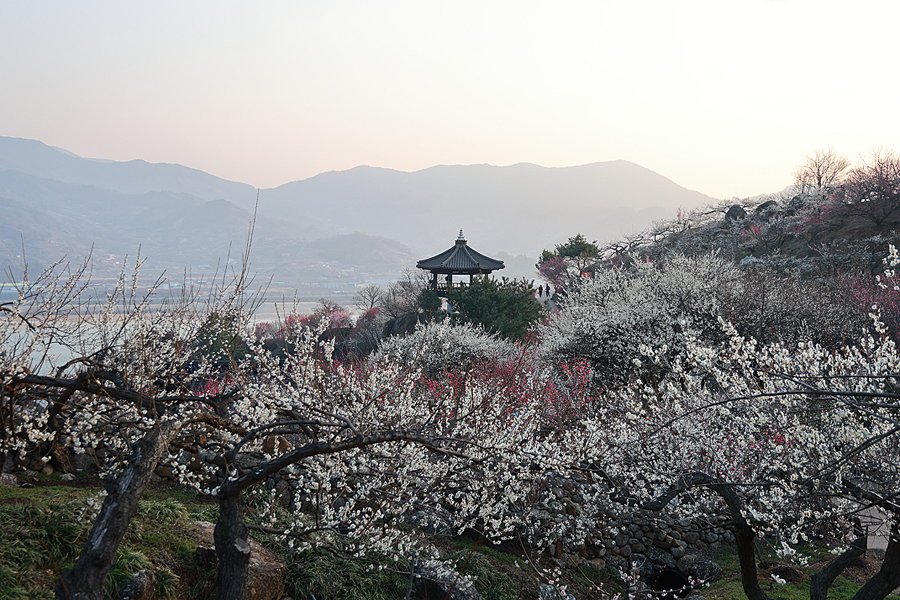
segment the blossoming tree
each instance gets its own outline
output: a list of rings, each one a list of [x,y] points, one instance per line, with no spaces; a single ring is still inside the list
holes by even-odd
[[[6,344],[2,364],[3,400],[7,408],[3,450],[24,460],[33,455],[40,462],[67,448],[98,457],[108,492],[76,565],[58,581],[58,598],[97,599],[141,494],[161,460],[174,464],[173,475],[181,482],[217,499],[220,510],[214,538],[219,562],[218,593],[221,598],[243,598],[250,555],[248,530],[256,529],[281,536],[298,548],[326,545],[356,557],[370,550],[429,557],[407,524],[421,513],[439,516],[455,531],[474,527],[496,541],[522,532],[536,543],[545,535],[528,508],[535,500],[535,483],[549,472],[566,473],[577,436],[544,431],[547,416],[540,401],[540,374],[510,365],[487,375],[435,381],[424,364],[387,349],[368,367],[348,368],[332,361],[317,332],[301,326],[284,329],[287,353],[267,352],[249,322],[255,300],[247,297],[242,275],[202,302],[190,294],[151,309],[152,290],[140,297],[134,280],[123,277],[117,292],[100,305],[82,304],[75,295],[83,272],[68,280],[52,275],[41,285],[27,284],[17,300],[4,306]],[[286,514],[244,505],[244,491],[271,485],[277,479],[296,510]],[[50,344],[65,348],[70,357],[63,362],[52,358]],[[584,531],[588,510],[580,523],[566,526],[569,531]],[[449,327],[434,330],[439,346]]]

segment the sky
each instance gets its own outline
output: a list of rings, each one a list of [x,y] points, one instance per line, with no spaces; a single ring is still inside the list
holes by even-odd
[[[569,2],[413,1],[169,2],[8,1],[0,0],[0,135],[36,139],[86,157],[178,163],[265,189],[325,172],[367,165],[412,171],[440,164],[511,164],[527,162],[555,168],[623,158],[655,171],[683,186],[721,199],[777,192],[792,182],[791,171],[816,150],[830,147],[854,160],[877,147],[900,148],[900,79],[897,75],[896,25],[900,20],[900,2],[807,0],[650,0]]]

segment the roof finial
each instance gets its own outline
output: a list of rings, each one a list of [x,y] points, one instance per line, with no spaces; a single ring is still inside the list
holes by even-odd
[[[457,241],[466,241],[464,237],[462,228],[461,227]]]

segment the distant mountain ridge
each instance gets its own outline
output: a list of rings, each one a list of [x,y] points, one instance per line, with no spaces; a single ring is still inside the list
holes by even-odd
[[[151,163],[141,160],[123,162],[82,158],[66,150],[54,148],[35,140],[0,136],[0,170],[14,170],[41,178],[75,184],[88,185],[129,194],[164,191],[188,194],[205,200],[226,199],[247,210],[252,210],[256,196],[256,189],[248,184],[228,181],[201,171],[177,164]]]
[[[425,254],[435,254],[452,241],[453,235],[461,227],[476,247],[488,252],[537,253],[579,231],[593,239],[610,240],[648,226],[653,220],[674,216],[677,207],[692,208],[713,201],[711,197],[686,189],[648,169],[624,160],[552,169],[526,163],[503,167],[485,165],[437,166],[410,173],[388,169],[363,166],[340,172],[329,172],[260,192],[260,211],[273,211],[295,221],[305,219],[321,228],[342,231],[365,231],[376,224],[380,234],[403,241]]]
[[[576,233],[603,241],[646,228],[654,220],[673,216],[678,207],[690,208],[713,201],[700,193],[682,188],[667,178],[626,160],[550,169],[526,163],[503,167],[484,165],[436,166],[411,173],[368,166],[326,173],[260,191],[254,258],[277,270],[300,271],[300,264],[357,265],[395,261],[394,271],[413,266],[416,258],[433,255],[451,245],[461,227],[474,248],[483,252],[533,256]],[[206,263],[227,251],[228,242],[242,248],[257,196],[256,189],[180,165],[147,163],[141,160],[121,162],[82,158],[33,140],[0,137],[0,199],[5,207],[0,240],[0,260],[9,260],[21,252],[22,235],[37,236],[40,231],[53,232],[44,239],[25,240],[26,247],[41,248],[47,262],[55,252],[83,253],[92,246],[109,253],[134,252],[140,244],[144,255],[172,266]]]

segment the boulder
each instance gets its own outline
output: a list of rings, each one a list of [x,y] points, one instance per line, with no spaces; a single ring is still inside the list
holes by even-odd
[[[459,576],[459,574],[445,566],[426,563],[422,561],[415,561],[414,566],[416,581],[416,597],[422,598],[426,600],[482,600],[481,596],[470,581]]]
[[[736,221],[744,219],[747,215],[746,211],[739,205],[735,204],[730,207],[726,213],[724,218],[726,223],[730,223]]]
[[[248,584],[246,600],[280,600],[284,594],[283,583],[283,573],[285,565],[280,558],[255,540],[250,538],[251,555],[248,573]],[[213,534],[215,525],[209,522],[201,521],[191,521],[190,523],[198,538],[198,557],[203,556],[207,561],[215,556]]]
[[[567,594],[563,595],[556,587],[546,584],[541,584],[539,587],[539,600],[574,600],[573,595]]]
[[[720,577],[722,572],[722,567],[715,561],[700,554],[696,554],[694,564],[691,569],[691,575],[696,579],[702,582],[714,581]]]
[[[772,216],[778,209],[778,204],[776,200],[771,200],[761,204],[754,210],[754,214],[761,217],[768,218]]]
[[[146,568],[137,572],[131,580],[124,584],[118,596],[118,600],[152,600],[154,596],[156,582],[154,573]]]

